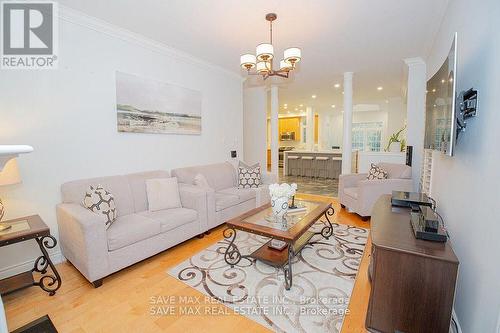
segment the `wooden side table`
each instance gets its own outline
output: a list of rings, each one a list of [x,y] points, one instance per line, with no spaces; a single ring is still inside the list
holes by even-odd
[[[0,293],[4,295],[20,289],[32,286],[38,286],[52,297],[60,287],[62,283],[61,278],[50,258],[46,249],[52,249],[57,245],[57,241],[50,233],[50,229],[38,215],[34,215],[5,221],[1,223],[11,225],[10,229],[0,232],[0,247],[7,246],[16,243],[27,241],[33,239],[36,241],[42,253],[35,261],[33,269],[17,275],[0,280]],[[38,281],[35,281],[33,274],[35,272],[43,274]],[[52,273],[48,272],[49,267]]]

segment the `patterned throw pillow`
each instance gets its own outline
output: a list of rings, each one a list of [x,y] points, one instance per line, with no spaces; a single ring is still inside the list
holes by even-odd
[[[261,168],[259,163],[249,166],[244,163],[240,161],[238,167],[238,188],[256,188],[260,186],[261,180]]]
[[[105,224],[106,231],[117,218],[117,212],[115,203],[113,195],[107,191],[100,184],[96,186],[90,185],[88,189],[82,202],[83,206],[95,213],[99,214],[104,215],[106,219]]]
[[[375,164],[371,163],[371,167],[368,174],[367,178],[368,180],[383,179],[387,179],[388,177],[388,172],[383,169]]]

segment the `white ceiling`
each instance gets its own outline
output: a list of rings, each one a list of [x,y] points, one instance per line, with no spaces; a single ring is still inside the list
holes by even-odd
[[[333,85],[342,82],[342,72],[354,71],[354,103],[374,103],[400,94],[404,76],[403,58],[419,56],[427,57],[447,6],[448,0],[242,0],[119,0],[59,0],[62,4],[191,54],[245,76],[239,67],[239,57],[241,53],[254,52],[257,44],[268,41],[268,22],[263,18],[267,12],[277,12],[278,20],[273,24],[275,53],[280,58],[284,49],[291,46],[301,47],[303,59],[293,77],[280,91],[280,104],[287,103],[290,110],[301,104],[324,108],[334,104],[342,106],[342,88],[335,89]],[[311,99],[312,93],[317,95],[316,100]],[[376,89],[382,85],[382,92]]]

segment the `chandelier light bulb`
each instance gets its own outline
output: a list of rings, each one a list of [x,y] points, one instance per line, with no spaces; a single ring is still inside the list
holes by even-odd
[[[286,62],[293,66],[301,60],[301,49],[296,47],[292,47],[287,49],[284,51],[284,58],[285,62]]]
[[[243,54],[240,58],[240,63],[242,68],[248,70],[249,70],[255,67],[256,65],[256,56],[252,54]]]
[[[285,71],[289,71],[293,69],[293,66],[292,65],[288,63],[283,60],[280,60],[280,70]]]
[[[274,52],[273,45],[268,43],[261,43],[263,44],[259,44],[256,48],[256,55],[257,60],[262,61],[268,61],[272,59],[274,55]]]
[[[268,62],[266,61],[258,61],[256,65],[256,71],[261,74],[264,74],[270,71],[270,67]]]

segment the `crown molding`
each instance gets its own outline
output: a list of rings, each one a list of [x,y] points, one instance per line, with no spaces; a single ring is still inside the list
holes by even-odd
[[[106,35],[144,48],[176,59],[183,62],[194,65],[206,70],[214,70],[219,71],[229,76],[239,80],[241,82],[242,78],[241,75],[214,64],[201,59],[190,54],[171,47],[165,44],[126,29],[117,26],[95,17],[88,15],[84,13],[59,4],[59,8],[58,12],[59,18],[63,21],[83,27]]]
[[[410,58],[405,58],[404,61],[407,66],[421,65],[425,65],[425,61],[420,57],[414,57]]]

